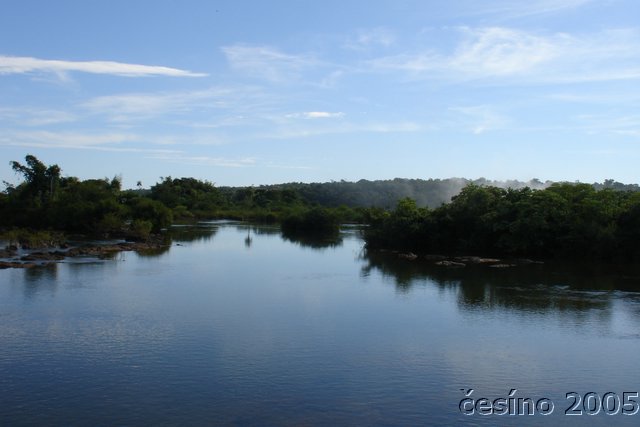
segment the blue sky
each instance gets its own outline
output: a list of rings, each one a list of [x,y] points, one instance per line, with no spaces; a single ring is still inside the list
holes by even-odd
[[[8,163],[32,153],[48,164],[58,163],[65,174],[85,179],[122,176],[125,188],[141,181],[146,188],[165,176],[202,178],[220,185],[255,185],[295,181],[308,182],[367,179],[464,177],[469,178],[601,181],[610,178],[629,183],[640,182],[640,2],[633,0],[561,0],[283,1],[177,1],[161,0],[59,1],[3,0],[0,25],[0,180],[19,182]]]

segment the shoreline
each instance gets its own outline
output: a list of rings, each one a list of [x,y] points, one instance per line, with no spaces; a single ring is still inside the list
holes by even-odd
[[[171,242],[161,235],[157,235],[147,241],[142,242],[130,241],[125,241],[117,243],[92,243],[82,244],[75,246],[69,246],[65,243],[53,248],[41,247],[38,248],[20,249],[14,246],[5,248],[0,251],[0,269],[17,268],[31,268],[44,267],[64,261],[65,259],[79,257],[92,257],[100,259],[105,259],[112,255],[120,252],[131,251],[140,252],[159,249],[171,246]]]

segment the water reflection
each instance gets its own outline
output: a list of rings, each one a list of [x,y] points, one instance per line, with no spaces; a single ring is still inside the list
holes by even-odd
[[[419,425],[496,424],[496,418],[463,417],[458,411],[459,387],[476,387],[476,396],[498,397],[513,386],[521,390],[518,395],[548,396],[562,402],[567,391],[635,390],[640,323],[640,293],[619,292],[639,282],[633,272],[606,273],[595,266],[581,277],[572,266],[529,266],[519,269],[466,268],[453,270],[398,258],[396,254],[364,253],[354,260],[362,246],[355,229],[343,230],[333,244],[338,250],[310,251],[302,247],[332,247],[331,241],[311,244],[301,236],[281,236],[280,227],[232,223],[182,230],[182,241],[207,241],[174,249],[163,260],[142,260],[129,251],[125,263],[78,258],[46,269],[0,271],[0,396],[0,418],[8,425],[67,425],[81,419],[82,424],[200,424],[295,425]],[[38,304],[23,304],[23,294],[44,294]],[[516,419],[512,424],[537,426],[542,418]],[[604,414],[589,425],[612,424]],[[242,244],[248,236],[252,240],[249,254]],[[615,423],[633,425],[632,416]],[[560,424],[561,410],[550,424]],[[359,269],[366,278],[358,280]]]
[[[323,249],[339,247],[343,245],[343,238],[339,231],[332,233],[324,233],[320,234],[312,233],[295,233],[282,231],[281,235],[284,241],[292,242],[298,244],[299,246],[314,249]]]
[[[51,263],[45,265],[36,267],[23,269],[24,275],[24,283],[23,288],[24,296],[28,299],[32,299],[46,292],[50,293],[52,296],[56,293],[58,286],[57,276],[58,270],[58,265],[55,263]]]
[[[249,226],[247,229],[247,235],[244,241],[245,245],[249,250],[252,244],[251,229]]]
[[[416,286],[422,286],[434,284],[444,291],[454,292],[457,296],[458,305],[465,310],[490,309],[505,309],[541,313],[557,312],[569,312],[577,315],[597,312],[606,317],[617,291],[640,291],[640,275],[638,269],[633,266],[613,268],[605,265],[582,266],[563,264],[527,265],[504,269],[481,266],[469,266],[462,268],[446,268],[421,260],[411,261],[399,258],[396,254],[386,252],[364,251],[362,257],[366,264],[362,266],[361,274],[366,277],[373,271],[379,271],[383,276],[392,278],[398,291],[408,293]]]
[[[182,225],[172,226],[168,231],[166,237],[175,242],[209,242],[219,230],[219,226],[214,223],[205,222],[192,225]]]

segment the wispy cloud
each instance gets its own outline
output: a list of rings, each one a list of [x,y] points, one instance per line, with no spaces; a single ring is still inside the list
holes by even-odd
[[[237,87],[214,87],[198,91],[155,93],[131,93],[96,97],[81,105],[93,113],[107,115],[111,121],[122,122],[151,118],[167,114],[179,114],[196,110],[201,111],[216,110],[235,111],[236,116],[241,111],[256,107],[264,102],[264,96],[259,89],[245,86]]]
[[[380,69],[394,69],[407,71],[416,74],[421,74],[449,76],[453,73],[459,78],[478,78],[492,76],[503,76],[522,73],[551,60],[559,54],[553,41],[518,30],[497,27],[477,29],[465,28],[460,28],[463,38],[453,53],[447,55],[432,51],[413,54],[402,54],[394,56],[381,58],[371,62],[374,67]]]
[[[329,124],[324,122],[308,121],[309,125],[295,125],[290,123],[286,123],[260,136],[264,138],[283,139],[295,139],[315,137],[317,136],[334,134],[365,133],[379,134],[392,133],[408,133],[429,130],[429,128],[417,123],[409,121],[393,122],[386,122],[382,121],[357,123],[344,121],[336,121]]]
[[[632,136],[636,136],[640,135],[640,115],[636,114],[619,115],[615,114],[583,114],[574,118],[579,127],[589,133],[611,133],[619,135]]]
[[[292,113],[285,116],[288,118],[294,118],[315,119],[337,118],[341,118],[345,116],[345,113],[341,112],[312,111],[308,112]]]
[[[173,163],[202,166],[231,167],[236,168],[256,166],[256,159],[252,157],[236,158],[213,157],[209,156],[198,156],[192,155],[192,156],[181,154],[171,154],[167,155],[163,154],[152,155],[151,158],[157,160],[161,160]]]
[[[303,70],[320,65],[319,61],[311,55],[297,55],[285,53],[278,49],[268,46],[261,46],[242,44],[237,44],[223,47],[222,50],[233,69],[240,71],[255,77],[263,78],[270,81],[276,82],[280,82],[298,78]]]
[[[21,74],[38,72],[51,73],[82,72],[96,74],[104,74],[129,77],[165,76],[172,77],[202,77],[208,75],[203,73],[197,73],[180,69],[162,66],[133,64],[109,61],[75,61],[42,59],[30,57],[0,56],[0,75],[5,74]]]
[[[453,81],[488,80],[500,84],[523,83],[529,84],[544,83],[569,83],[631,79],[640,79],[640,32],[635,29],[611,30],[589,35],[572,35],[564,33],[538,34],[504,27],[472,28],[465,27],[458,29],[461,39],[451,53],[428,50],[415,53],[407,53],[379,58],[369,63],[373,69],[381,71],[388,70],[404,71],[416,78],[433,78]]]
[[[0,145],[29,146],[33,147],[56,148],[85,148],[109,145],[115,145],[127,142],[133,142],[141,140],[136,134],[118,133],[105,133],[101,134],[97,133],[63,132],[41,131],[26,131],[24,132],[13,132],[5,133],[0,139]]]
[[[574,10],[594,3],[596,0],[537,0],[521,1],[515,2],[511,0],[503,0],[490,2],[478,2],[473,0],[466,4],[467,13],[490,15],[505,19],[511,19],[520,18],[538,15],[560,13]]]
[[[355,35],[348,38],[344,45],[346,49],[359,51],[366,50],[376,47],[388,47],[394,44],[396,40],[394,33],[388,29],[379,27],[377,28],[362,30],[358,30]]]
[[[60,132],[40,131],[32,131],[30,132],[10,132],[0,135],[0,146],[29,147],[37,148],[56,149],[89,150],[97,151],[131,153],[147,153],[157,155],[172,156],[181,153],[181,151],[169,149],[146,148],[137,146],[125,145],[137,142],[141,142],[142,138],[138,135],[122,133],[101,133]]]
[[[508,125],[510,121],[509,118],[495,110],[495,108],[487,105],[478,105],[480,106],[460,107],[453,107],[449,110],[462,116],[460,120],[456,120],[454,121],[470,128],[471,132],[477,135],[491,131],[501,129]]]
[[[73,114],[64,111],[32,108],[0,108],[0,121],[9,121],[21,125],[37,127],[40,126],[45,126],[63,123],[68,123],[77,120],[77,117]]]

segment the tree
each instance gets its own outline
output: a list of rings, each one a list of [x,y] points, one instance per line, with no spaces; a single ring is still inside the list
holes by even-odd
[[[33,199],[37,202],[42,203],[53,199],[56,191],[60,183],[60,176],[61,170],[57,163],[48,167],[33,155],[25,156],[26,166],[16,161],[11,161],[10,163],[14,171],[23,175],[25,181],[23,191],[25,196]]]

